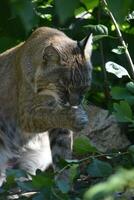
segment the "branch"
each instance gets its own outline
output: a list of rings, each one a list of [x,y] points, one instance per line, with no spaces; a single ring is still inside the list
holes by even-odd
[[[131,74],[130,74],[132,79],[134,79],[134,65],[129,52],[126,44],[122,36],[122,34],[120,30],[119,26],[115,19],[115,18],[110,10],[109,11],[108,5],[106,0],[101,0],[104,5],[105,6],[106,6],[108,13],[112,20],[114,25],[115,25],[116,30],[119,37],[121,43],[125,50],[125,54],[127,59],[130,66],[130,70]]]

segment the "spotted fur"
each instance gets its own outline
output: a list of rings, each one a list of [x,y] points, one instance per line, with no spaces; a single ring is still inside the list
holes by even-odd
[[[9,163],[18,166],[23,169],[27,170],[30,174],[35,174],[36,169],[45,170],[53,160],[54,168],[57,169],[57,161],[61,158],[71,158],[72,138],[72,131],[82,130],[88,122],[87,116],[81,104],[82,98],[85,91],[90,85],[91,81],[91,74],[92,68],[90,60],[91,50],[92,36],[88,37],[83,44],[73,40],[68,37],[62,32],[56,29],[44,27],[42,27],[33,32],[27,41],[1,54],[0,55],[0,163],[1,185],[5,178],[5,170],[9,167]]]

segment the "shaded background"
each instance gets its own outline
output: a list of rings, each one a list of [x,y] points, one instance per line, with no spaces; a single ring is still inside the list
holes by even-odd
[[[122,47],[119,39],[114,26],[101,0],[0,0],[0,53],[4,52],[5,50],[14,46],[27,39],[30,34],[38,27],[43,26],[53,27],[63,31],[69,36],[76,40],[80,40],[92,32],[94,37],[93,53],[92,57],[93,69],[93,76],[91,90],[86,95],[84,101],[87,103],[93,104],[103,108],[107,108],[109,113],[114,113],[118,121],[122,125],[124,130],[130,130],[129,139],[134,143],[134,80],[132,80],[126,76],[119,78],[115,77],[116,73],[112,74],[105,72],[105,62],[112,61],[124,67],[129,72],[130,68]],[[127,191],[132,182],[132,191],[134,191],[134,169],[130,170],[131,169],[134,165],[134,145],[132,145],[129,148],[126,153],[126,149],[121,152],[119,148],[119,155],[115,155],[114,151],[108,156],[98,151],[96,153],[94,148],[90,143],[89,139],[84,137],[77,140],[74,146],[75,146],[80,153],[85,152],[86,159],[83,159],[83,167],[80,166],[81,160],[79,163],[72,161],[72,176],[78,176],[84,173],[84,176],[80,176],[80,181],[75,189],[74,194],[71,199],[76,200],[83,199],[83,194],[92,183],[96,183],[99,177],[102,182],[102,188],[97,185],[94,191],[96,190],[95,198],[92,198],[93,194],[91,189],[92,196],[87,194],[87,199],[96,199],[103,200],[102,195],[108,195],[114,192],[113,198],[109,196],[107,199],[115,200],[115,195],[117,195],[117,200],[122,191]],[[115,17],[130,52],[133,62],[134,60],[134,0],[107,0],[108,6]],[[35,197],[31,198],[35,200],[53,199],[70,199],[71,193],[67,194],[68,186],[61,182],[58,186],[60,190],[54,190],[52,180],[55,178],[45,172],[38,174],[39,176],[33,177],[33,187],[41,190]],[[0,187],[0,200],[7,199],[6,191],[9,192],[14,186],[13,172],[17,178],[21,176],[20,171],[10,171],[7,183],[3,191]],[[105,183],[104,180],[119,167],[126,167],[129,171],[121,170]],[[17,184],[25,191],[31,191],[30,185],[22,182]],[[68,165],[69,161],[64,163],[62,160],[62,165]],[[89,162],[87,159],[87,152],[89,155]],[[128,198],[120,198],[124,200]],[[134,195],[132,194],[132,199],[133,199]],[[111,136],[109,132],[107,133]],[[26,199],[22,197],[21,199]]]

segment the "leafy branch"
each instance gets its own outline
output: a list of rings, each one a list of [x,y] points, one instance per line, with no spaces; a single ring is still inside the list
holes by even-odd
[[[121,43],[125,50],[125,54],[127,59],[130,66],[130,70],[131,74],[130,75],[133,80],[134,78],[134,65],[132,59],[128,50],[127,45],[124,40],[118,24],[116,21],[115,17],[114,16],[110,10],[109,10],[107,1],[105,0],[101,0],[102,4],[107,8],[107,11],[113,22],[113,24],[114,24],[118,35]]]
[[[55,175],[63,173],[63,171],[64,171],[69,168],[72,164],[80,164],[86,161],[88,161],[92,159],[106,157],[111,157],[109,158],[121,156],[128,154],[130,153],[127,151],[124,152],[120,152],[110,153],[100,153],[99,151],[97,155],[86,156],[88,157],[86,157],[78,160],[74,159],[76,160],[66,160],[66,161],[68,164],[63,167],[63,168],[56,172],[55,171]]]

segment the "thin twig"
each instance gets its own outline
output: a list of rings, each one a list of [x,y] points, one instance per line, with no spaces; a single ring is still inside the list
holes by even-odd
[[[67,165],[63,167],[63,168],[58,171],[55,172],[55,175],[60,174],[68,168],[70,167],[70,164],[67,164]]]
[[[111,156],[112,157],[124,155],[128,154],[128,152],[124,152],[120,153],[121,152],[117,153],[113,153],[105,154],[101,154],[93,156],[89,156],[80,160],[79,159],[79,163],[81,163],[88,160],[96,158],[106,157],[110,157]]]
[[[99,151],[97,155],[88,156],[84,158],[79,160],[76,162],[76,159],[74,163],[73,163],[73,159],[72,162],[72,163],[67,164],[67,165],[60,170],[56,172],[56,176],[58,174],[60,174],[64,171],[71,166],[73,165],[71,164],[77,164],[84,163],[82,162],[88,161],[95,158],[108,157],[115,157],[125,155],[130,153],[127,151],[126,152],[122,152],[110,153],[99,153]]]
[[[126,44],[122,36],[122,34],[119,27],[118,23],[117,23],[115,18],[111,11],[109,10],[108,5],[106,0],[101,0],[104,5],[105,6],[106,6],[108,13],[112,20],[114,25],[115,25],[116,30],[119,37],[121,43],[125,50],[125,54],[130,66],[130,72],[131,74],[130,75],[133,80],[134,78],[134,65],[129,52]]]

